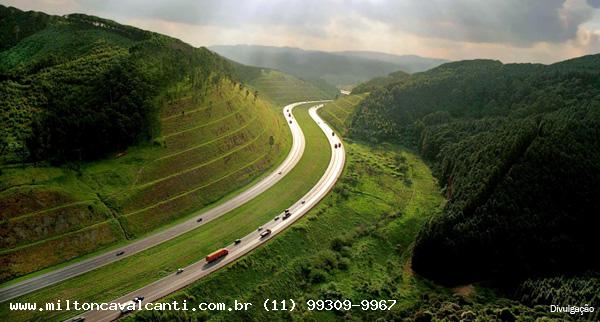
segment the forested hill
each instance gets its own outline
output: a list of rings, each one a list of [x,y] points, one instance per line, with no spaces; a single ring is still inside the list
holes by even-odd
[[[444,283],[455,284],[490,279],[512,279],[558,273],[572,273],[598,269],[597,247],[600,207],[597,199],[600,194],[600,55],[592,55],[551,65],[527,64],[503,64],[497,61],[479,60],[449,63],[377,89],[359,105],[351,124],[350,133],[355,137],[398,142],[418,150],[432,165],[448,200],[443,214],[435,218],[421,231],[415,245],[412,264],[417,273]]]
[[[80,14],[53,16],[31,11],[26,12],[10,7],[0,6],[0,122],[0,157],[8,162],[49,160],[58,163],[75,160],[94,159],[154,136],[158,130],[157,110],[179,88],[193,88],[198,96],[205,89],[231,74],[232,63],[204,48],[194,48],[176,39],[124,25],[106,19]]]
[[[398,71],[389,74],[386,76],[377,77],[365,82],[358,85],[352,89],[352,94],[359,94],[369,92],[374,90],[378,88],[385,87],[394,84],[396,84],[401,81],[409,78],[410,74],[406,73],[402,71]]]

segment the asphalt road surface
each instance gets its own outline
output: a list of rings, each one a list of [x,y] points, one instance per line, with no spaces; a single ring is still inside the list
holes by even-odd
[[[292,132],[293,142],[291,150],[287,157],[278,168],[253,186],[220,205],[192,216],[189,220],[135,241],[127,245],[73,264],[19,282],[0,289],[0,303],[79,275],[124,258],[162,243],[199,227],[223,215],[253,199],[271,187],[292,170],[301,158],[305,147],[305,138],[299,125],[294,120],[290,124],[287,111],[292,112],[293,108],[299,105],[310,103],[319,103],[325,101],[309,101],[295,103],[285,106],[282,111]]]
[[[311,117],[319,126],[328,138],[332,152],[330,162],[325,172],[318,182],[310,191],[294,204],[289,207],[291,216],[284,220],[281,213],[278,220],[272,220],[262,226],[263,230],[270,229],[272,233],[267,237],[261,239],[259,231],[255,231],[242,238],[240,243],[227,246],[229,254],[214,262],[208,263],[204,260],[199,261],[184,268],[184,271],[178,274],[176,272],[155,282],[112,301],[114,303],[125,303],[138,296],[144,296],[143,304],[158,300],[173,292],[178,290],[221,268],[239,258],[260,245],[264,243],[300,218],[319,202],[333,187],[343,170],[345,159],[345,153],[343,145],[338,148],[334,148],[335,144],[342,143],[337,135],[332,135],[333,130],[317,115],[317,110],[324,105],[310,107],[309,113]],[[90,311],[78,316],[85,318],[85,321],[113,321],[122,315],[120,311]],[[285,115],[287,121],[292,120],[292,124],[296,123],[294,119]],[[298,135],[303,137],[302,132]],[[301,132],[299,126],[297,130]]]

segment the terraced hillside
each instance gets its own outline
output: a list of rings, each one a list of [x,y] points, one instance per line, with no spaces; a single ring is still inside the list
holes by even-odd
[[[328,166],[331,156],[328,141],[321,130],[309,115],[308,111],[313,104],[305,104],[294,109],[294,118],[301,127],[306,139],[305,150],[298,164],[276,184],[260,195],[234,210],[191,231],[156,246],[83,274],[11,300],[15,302],[26,302],[47,303],[66,298],[90,302],[104,302],[112,300],[155,281],[181,268],[201,260],[216,249],[227,246],[234,240],[255,231],[258,227],[271,220],[287,207],[297,201],[309,191],[319,180]],[[45,321],[63,320],[78,314],[74,311],[37,312],[25,311],[10,311],[8,302],[2,302],[0,306],[0,316],[5,316],[11,321],[29,321],[41,319]],[[88,288],[81,285],[93,285]]]
[[[323,118],[325,120],[335,128],[339,133],[345,134],[353,113],[358,105],[369,93],[360,93],[362,94],[357,94],[342,96],[333,101],[328,103],[320,110]]]
[[[331,99],[338,94],[338,90],[327,84],[323,84],[319,86],[312,82],[300,79],[291,75],[274,70],[266,69],[261,69],[260,73],[248,81],[248,85],[256,90],[263,96],[277,106],[283,106],[289,103],[310,100]]]
[[[167,105],[161,113],[162,135],[153,146],[135,147],[112,158],[83,165],[74,169],[51,167],[4,167],[1,178],[0,206],[2,210],[1,277],[5,280],[37,270],[131,238],[138,237],[166,224],[172,223],[199,209],[207,206],[249,183],[284,157],[291,141],[283,120],[272,112],[269,104],[246,93],[244,89],[228,80],[224,80],[199,102],[194,102],[193,96],[184,96]]]

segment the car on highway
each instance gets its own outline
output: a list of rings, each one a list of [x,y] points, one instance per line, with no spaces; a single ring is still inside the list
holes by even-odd
[[[184,269],[182,268],[178,268],[176,274],[180,274],[184,272]]]
[[[302,199],[301,204],[305,204],[305,202],[307,201],[303,200]]]
[[[290,120],[289,123],[292,124],[292,120]]]
[[[120,251],[116,253],[116,256],[120,256],[124,254],[126,252],[122,251]]]
[[[129,301],[122,304],[121,314],[126,314],[133,311],[134,307],[135,309],[136,302],[132,301]]]
[[[264,230],[263,229],[262,225],[261,227],[260,225],[257,230],[260,231]]]
[[[335,132],[332,131],[332,136],[335,136]]]
[[[285,219],[289,218],[292,214],[290,212],[286,212],[286,214],[285,212],[282,219]]]
[[[69,321],[72,322],[81,322],[85,321],[85,318],[83,317],[75,317],[77,318],[73,318],[73,319]]]
[[[277,216],[275,218],[274,216],[274,221],[280,220],[278,219],[281,217]]]
[[[242,240],[240,239],[236,239],[234,242],[235,245],[240,244]]]
[[[266,230],[260,233],[260,238],[264,238],[270,235],[271,234],[271,230],[270,229],[266,229]]]
[[[137,302],[142,302],[144,300],[144,296],[136,296],[138,297],[134,297],[133,300],[134,302],[139,303]]]
[[[202,222],[203,220],[203,218],[201,217],[197,219],[196,222]]]

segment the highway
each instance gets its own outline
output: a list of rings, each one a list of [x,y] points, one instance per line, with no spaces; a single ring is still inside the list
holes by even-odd
[[[303,155],[305,146],[305,138],[299,125],[294,121],[290,123],[287,110],[291,112],[295,106],[310,103],[320,103],[326,101],[307,101],[294,103],[284,107],[282,111],[291,130],[293,141],[291,150],[287,157],[274,171],[254,185],[234,197],[215,207],[197,214],[185,221],[172,227],[165,229],[121,247],[66,266],[7,286],[0,289],[0,303],[79,275],[122,259],[157,245],[197,228],[223,215],[253,199],[274,185],[294,168]]]
[[[291,215],[287,219],[283,219],[283,211],[278,220],[271,220],[263,225],[263,231],[270,229],[272,234],[261,239],[259,231],[255,231],[242,238],[240,243],[227,246],[229,254],[214,262],[208,263],[204,260],[199,261],[184,268],[184,271],[178,274],[174,273],[155,282],[130,293],[112,301],[112,303],[125,303],[138,296],[144,296],[143,304],[158,300],[188,285],[234,261],[269,240],[299,219],[318,203],[331,190],[342,173],[345,161],[345,153],[343,145],[337,148],[333,146],[341,142],[337,135],[333,136],[331,128],[318,116],[317,111],[323,104],[314,106],[309,109],[309,114],[322,130],[328,139],[332,150],[330,162],[325,172],[315,186],[299,200],[289,207]],[[78,316],[85,318],[85,321],[113,321],[121,316],[121,311],[90,311]],[[284,113],[287,120],[296,123],[292,113],[291,117]],[[289,106],[290,108],[303,103],[296,103]]]

